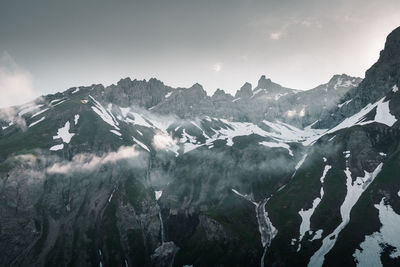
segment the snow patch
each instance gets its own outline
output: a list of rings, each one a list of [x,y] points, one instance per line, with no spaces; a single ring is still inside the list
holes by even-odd
[[[63,149],[64,145],[65,144],[61,144],[53,146],[49,149],[52,151],[57,151]]]
[[[288,144],[284,143],[280,143],[270,142],[263,141],[258,143],[260,144],[267,147],[274,148],[280,147],[288,150],[288,152],[290,156],[294,156],[294,155]]]
[[[349,104],[353,99],[349,99],[351,100],[348,100],[340,104],[338,104],[339,109],[340,108],[345,105]]]
[[[67,100],[65,99],[57,103],[52,105],[54,107],[59,105],[65,102]]]
[[[72,133],[69,132],[70,128],[70,123],[71,122],[67,121],[64,126],[64,127],[58,129],[57,134],[56,136],[53,136],[53,139],[56,139],[61,138],[63,142],[68,144],[73,136],[76,134]]]
[[[44,119],[45,121],[45,117],[42,117],[42,118],[37,121],[36,121],[32,123],[28,126],[29,128],[43,121]]]
[[[162,196],[163,191],[161,190],[159,191],[154,191],[155,193],[155,197],[158,202],[159,198]]]
[[[323,265],[326,254],[332,249],[336,242],[337,238],[339,234],[345,227],[349,223],[350,219],[350,213],[354,205],[355,205],[362,194],[372,182],[382,169],[383,164],[381,162],[372,173],[365,172],[364,177],[357,177],[353,184],[352,180],[351,173],[348,167],[344,172],[347,178],[346,183],[347,189],[347,193],[343,203],[342,204],[340,209],[342,221],[332,233],[326,236],[323,240],[321,247],[314,254],[311,258],[308,266],[312,266],[314,267]]]
[[[298,212],[302,219],[299,232],[300,232],[299,242],[300,241],[301,241],[307,231],[310,231],[310,220],[315,210],[321,201],[323,197],[324,193],[323,186],[325,177],[327,173],[332,167],[333,166],[327,165],[326,165],[324,169],[323,173],[320,179],[321,185],[320,193],[320,197],[315,198],[313,201],[312,207],[308,210],[304,210],[302,209]]]
[[[18,114],[19,117],[21,117],[26,114],[34,111],[42,107],[44,105],[36,105],[32,106],[28,106],[23,108]]]
[[[139,140],[132,136],[133,141],[143,148],[144,149],[149,152],[150,152],[150,149],[143,143],[139,141]]]
[[[322,237],[323,230],[321,229],[320,229],[315,232],[313,238],[309,241],[315,241],[313,240],[321,239]]]
[[[116,130],[120,130],[118,126],[119,125],[117,121],[115,120],[114,122],[114,119],[112,115],[108,113],[106,109],[97,101],[91,96],[89,94],[89,96],[92,100],[94,102],[94,106],[91,107],[94,112],[105,122],[111,126]]]
[[[131,123],[136,125],[145,126],[143,127],[153,128],[153,125],[150,125],[143,116],[139,114],[134,112],[130,112],[134,117],[134,119],[133,120],[128,118],[127,120]]]
[[[388,125],[389,127],[393,126],[393,125],[397,120],[390,112],[389,105],[389,101],[383,102],[384,101],[379,101],[381,102],[378,102],[375,119],[375,121],[380,123]]]
[[[32,115],[31,118],[33,118],[47,111],[48,110],[50,109],[48,108],[46,108]]]
[[[376,122],[380,123],[385,124],[391,127],[397,120],[390,112],[389,107],[389,101],[384,101],[385,97],[380,99],[380,100],[373,104],[369,104],[362,109],[356,114],[350,117],[345,119],[345,120],[335,127],[326,132],[326,134],[332,133],[342,129],[351,127],[355,125],[364,125]],[[372,111],[376,106],[376,115],[374,119],[369,121],[364,121],[367,114]]]
[[[372,234],[373,235],[366,236],[364,241],[360,245],[361,250],[357,249],[353,255],[356,260],[358,266],[383,266],[381,259],[381,255],[385,246],[389,245],[395,249],[389,254],[389,258],[396,258],[400,257],[400,215],[394,212],[392,208],[389,204],[385,204],[385,198],[382,198],[381,202],[374,207],[379,210],[379,218],[382,225],[379,231]]]
[[[122,135],[119,131],[115,130],[110,130],[110,132],[118,136],[122,136]]]

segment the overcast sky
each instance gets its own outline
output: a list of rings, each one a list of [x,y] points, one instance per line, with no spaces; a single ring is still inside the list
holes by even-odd
[[[0,106],[22,102],[36,95],[66,90],[70,87],[95,83],[112,84],[124,77],[141,79],[158,78],[168,85],[187,87],[198,81],[211,95],[218,87],[233,94],[246,80],[254,85],[262,74],[287,87],[302,89],[309,89],[326,82],[335,74],[340,73],[363,77],[365,70],[375,62],[383,46],[387,34],[400,25],[400,0],[394,0],[223,0],[145,0],[141,1],[73,0],[64,1],[58,0],[0,0]]]

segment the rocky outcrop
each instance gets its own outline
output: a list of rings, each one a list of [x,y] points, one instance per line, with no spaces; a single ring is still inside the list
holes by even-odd
[[[161,246],[157,248],[151,256],[151,262],[153,267],[172,267],[174,262],[174,258],[179,249],[174,243],[175,242],[166,242],[161,245]]]
[[[344,95],[341,102],[351,101],[347,105],[332,108],[329,113],[324,116],[319,122],[318,127],[325,128],[335,125],[342,121],[347,117],[351,116],[370,103],[374,103],[391,91],[393,86],[400,83],[400,27],[390,33],[387,38],[384,49],[380,52],[380,56],[378,60],[371,68],[366,71],[365,78],[360,84],[359,86],[354,88]]]

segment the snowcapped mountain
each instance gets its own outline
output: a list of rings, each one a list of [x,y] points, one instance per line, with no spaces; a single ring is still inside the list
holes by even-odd
[[[300,90],[285,88],[262,76],[255,88],[247,82],[233,96],[219,89],[210,97],[199,83],[189,88],[172,88],[155,79],[139,81],[126,78],[111,86],[96,85],[72,88],[56,94],[43,96],[29,103],[0,110],[0,250],[0,266],[19,266],[67,265],[72,266],[261,266],[307,266],[369,265],[397,265],[400,260],[400,181],[397,176],[399,172],[400,62],[400,27],[390,34],[379,59],[367,72],[364,80],[342,74],[311,90]]]

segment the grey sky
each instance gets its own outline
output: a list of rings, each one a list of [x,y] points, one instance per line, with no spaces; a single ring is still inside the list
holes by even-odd
[[[387,34],[400,24],[400,0],[293,0],[260,1],[256,0],[171,0],[116,1],[96,0],[38,0],[34,1],[0,0],[0,96],[7,93],[9,82],[3,82],[10,75],[21,72],[28,75],[36,94],[61,91],[73,86],[101,83],[108,85],[128,76],[139,79],[155,77],[172,86],[189,86],[196,82],[201,83],[210,95],[217,87],[233,93],[247,80],[254,85],[262,74],[287,87],[309,89],[327,81],[333,74],[340,73],[363,77],[365,70],[376,61]],[[11,60],[15,68],[8,69]]]

